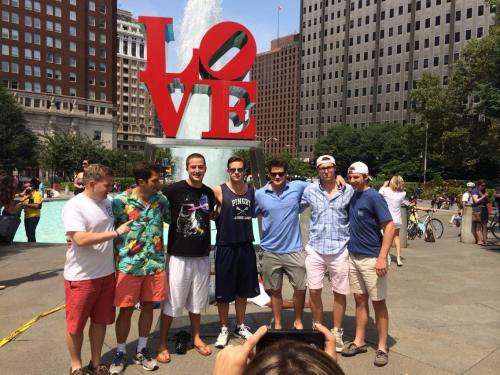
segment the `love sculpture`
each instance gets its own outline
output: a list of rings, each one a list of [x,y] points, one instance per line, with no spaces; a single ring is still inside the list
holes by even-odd
[[[141,72],[139,77],[146,85],[154,104],[166,137],[175,138],[190,97],[194,93],[208,94],[210,98],[210,130],[201,134],[202,139],[256,139],[255,118],[250,115],[245,120],[245,112],[252,108],[256,99],[256,82],[242,81],[252,66],[256,55],[256,44],[254,38],[247,28],[237,23],[226,21],[217,24],[208,30],[201,41],[199,48],[193,50],[192,59],[182,72],[174,73],[166,73],[166,59],[165,42],[173,41],[172,18],[139,16],[139,20],[146,28],[147,58],[146,70]],[[212,67],[221,57],[233,47],[240,49],[222,68],[216,70]],[[178,88],[183,94],[177,111],[175,107],[171,95]],[[240,132],[229,132],[229,118]],[[237,101],[234,106],[230,106],[230,96],[236,97]]]

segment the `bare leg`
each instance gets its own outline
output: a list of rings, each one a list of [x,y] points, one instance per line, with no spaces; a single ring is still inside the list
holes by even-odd
[[[306,290],[294,290],[293,298],[294,302],[294,313],[295,317],[294,324],[294,328],[299,329],[303,329],[303,326],[302,319],[304,307]]]
[[[116,323],[115,328],[117,343],[125,343],[127,339],[128,335],[130,331],[131,322],[131,318],[134,310],[133,306],[129,307],[124,307],[120,308],[119,314]]]
[[[488,233],[487,221],[486,223],[482,223],[482,231],[483,241],[486,245],[487,241],[487,231]]]
[[[162,313],[160,319],[160,334],[158,352],[160,353],[168,349],[168,333],[172,323],[173,319],[173,317],[166,315]]]
[[[271,299],[271,304],[274,322],[274,328],[277,329],[282,329],[281,314],[282,307],[283,301],[281,291],[281,289],[277,290],[272,290],[270,291]]]
[[[91,360],[93,365],[96,366],[101,363],[101,359],[102,349],[106,332],[106,325],[96,324],[91,322],[89,330],[89,335],[91,354]]]
[[[148,337],[150,333],[152,325],[153,317],[153,310],[154,302],[141,302],[141,310],[139,318],[139,337]]]
[[[323,306],[321,297],[322,289],[309,289],[309,297],[313,322],[322,324]]]
[[[342,328],[344,316],[345,316],[346,306],[346,295],[335,292],[333,292],[334,294],[333,313],[333,324],[334,328]]]
[[[228,326],[229,305],[229,303],[219,303],[218,301],[217,305],[218,313],[221,326]]]
[[[368,294],[354,294],[354,297],[356,305],[356,334],[354,342],[358,346],[364,345],[365,343],[366,326],[367,326],[369,312],[368,301]]]
[[[389,323],[388,312],[386,305],[385,300],[380,301],[372,301],[373,307],[374,307],[376,323],[378,335],[378,349],[387,352],[388,348],[387,346],[388,328]]]
[[[399,234],[400,229],[396,229],[396,232],[394,238],[394,243],[396,248],[397,256],[400,257],[401,255],[401,244]]]
[[[237,323],[239,325],[244,324],[245,320],[245,316],[247,303],[247,299],[245,298],[240,297],[236,296],[235,302],[235,306]]]
[[[66,335],[66,341],[68,349],[70,356],[70,361],[71,369],[74,370],[82,367],[81,352],[83,341],[83,336],[84,338],[83,332],[73,335],[67,332]]]
[[[211,350],[207,345],[201,338],[200,334],[201,318],[201,314],[196,314],[189,312],[189,315],[191,323],[192,330],[193,344],[196,349],[203,355],[207,355],[211,354]]]
[[[476,229],[475,227],[476,237],[476,241],[479,245],[480,244],[484,243],[483,237],[483,233],[482,228],[483,227],[482,223],[478,222],[475,223]]]

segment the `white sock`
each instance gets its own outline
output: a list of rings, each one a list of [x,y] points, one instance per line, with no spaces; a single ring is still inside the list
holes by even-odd
[[[221,326],[221,331],[228,331],[228,327],[224,325]]]
[[[143,348],[147,347],[147,343],[148,337],[139,337],[137,349],[138,354]]]
[[[126,343],[118,343],[117,346],[117,351],[121,351],[122,353],[126,354]]]

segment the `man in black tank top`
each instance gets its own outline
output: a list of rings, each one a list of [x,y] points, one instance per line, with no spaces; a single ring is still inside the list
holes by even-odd
[[[228,323],[229,303],[235,301],[236,316],[237,324],[234,334],[244,339],[249,338],[252,334],[244,322],[247,300],[258,295],[259,290],[256,261],[256,256],[253,246],[254,237],[253,236],[252,219],[254,208],[254,188],[244,183],[245,170],[244,159],[234,156],[228,160],[227,169],[230,179],[224,184],[213,188],[218,210],[215,266],[216,278],[216,298],[221,326],[221,331],[215,344],[216,348],[223,348],[228,344],[229,338]]]

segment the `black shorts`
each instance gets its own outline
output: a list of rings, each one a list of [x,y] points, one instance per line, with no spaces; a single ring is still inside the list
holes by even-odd
[[[253,298],[260,294],[258,279],[255,251],[251,243],[241,243],[236,244],[223,246],[217,246],[215,254],[215,274],[216,286],[215,290],[217,302],[226,303],[234,301],[236,296],[243,298]]]

